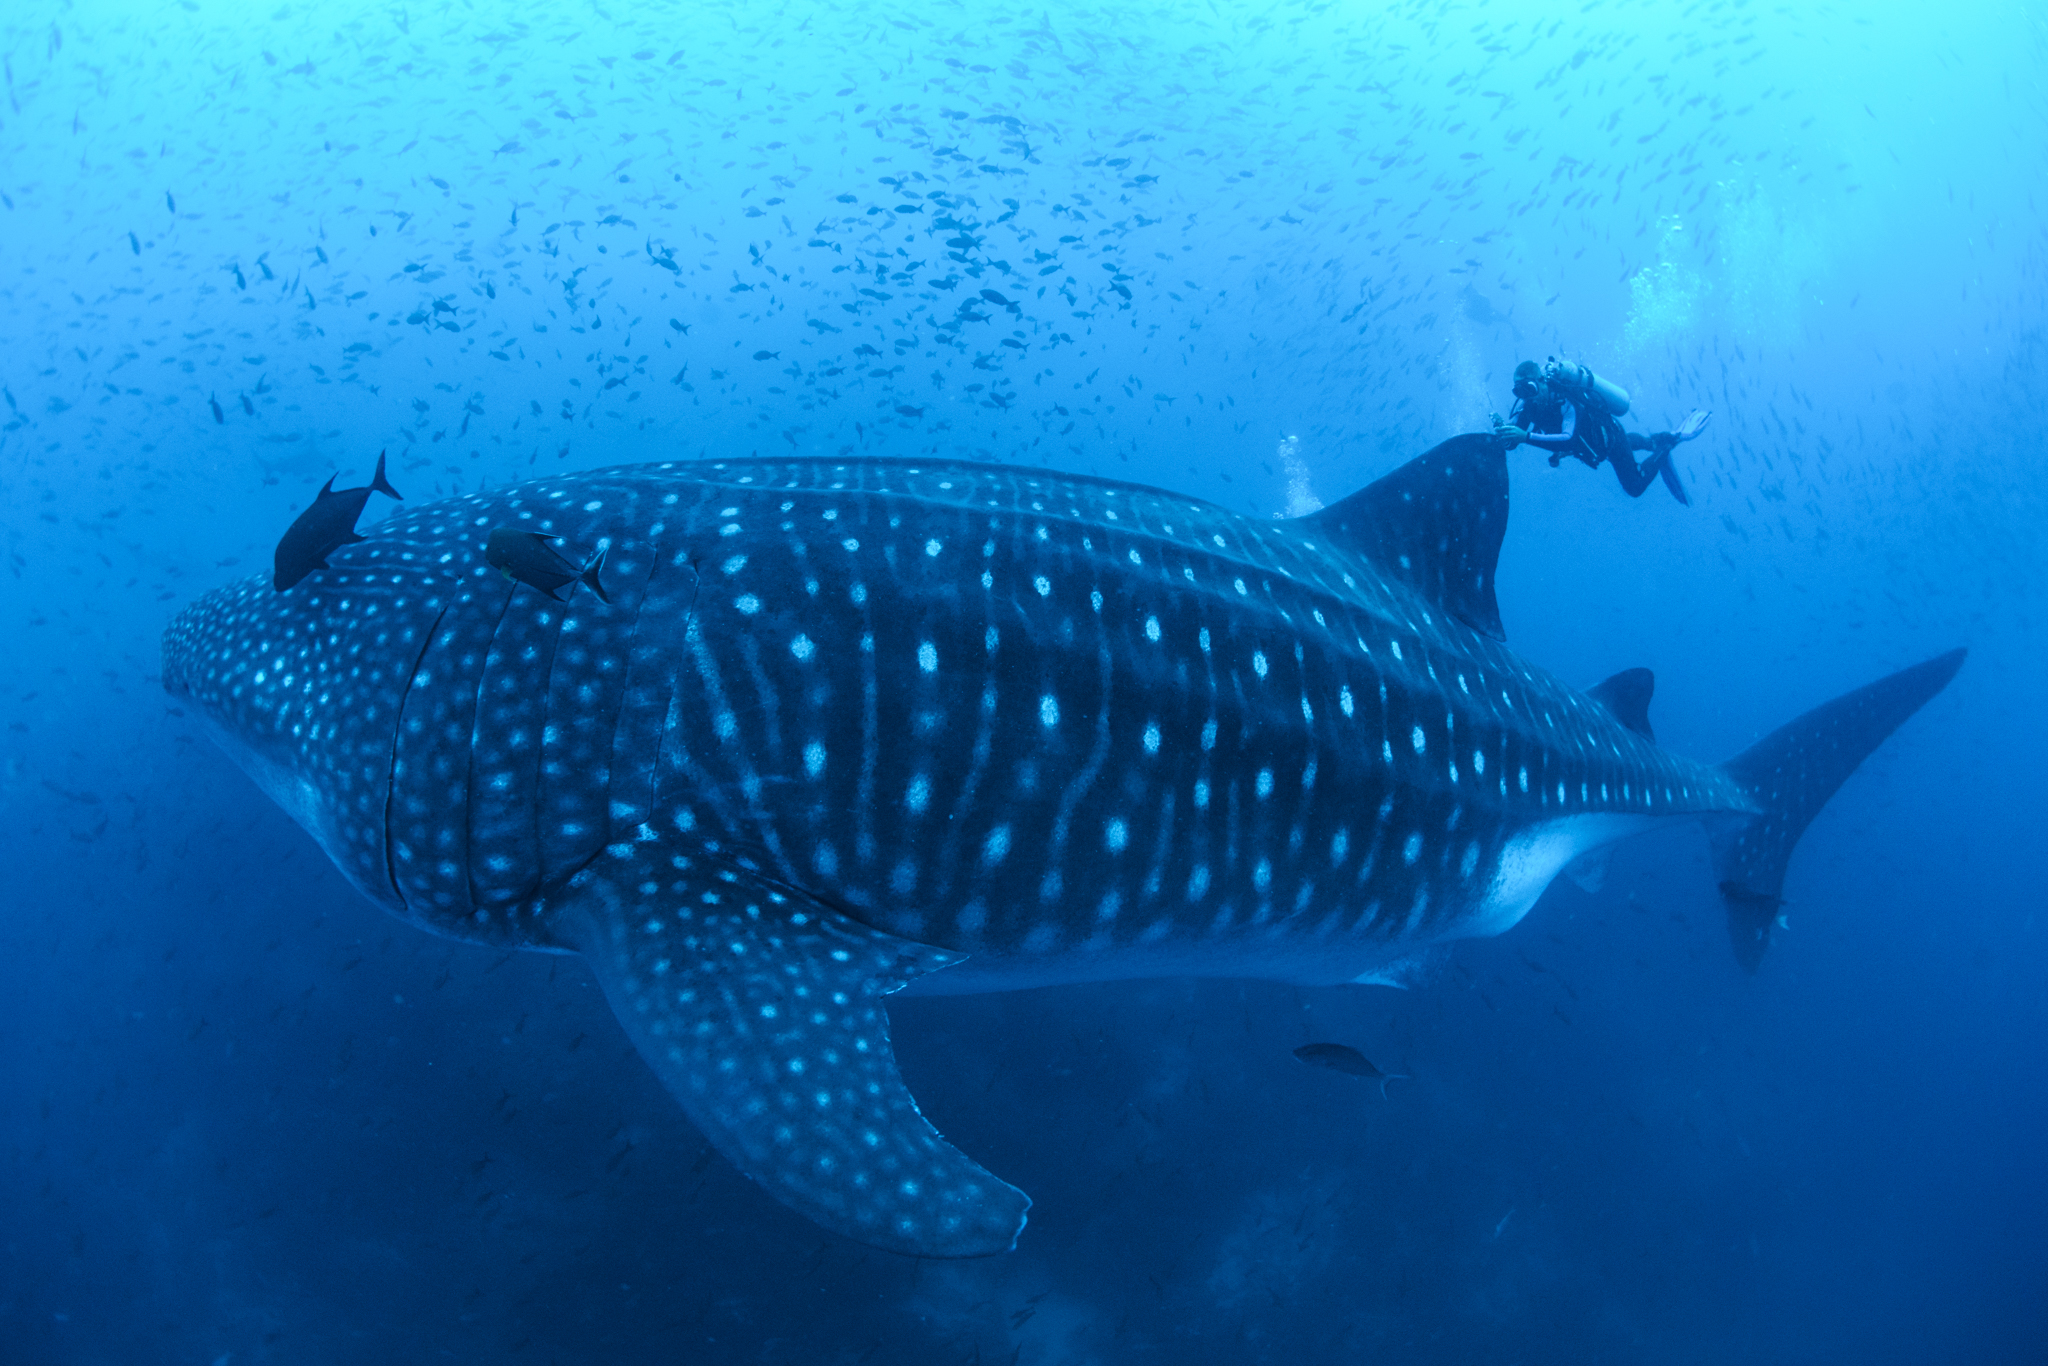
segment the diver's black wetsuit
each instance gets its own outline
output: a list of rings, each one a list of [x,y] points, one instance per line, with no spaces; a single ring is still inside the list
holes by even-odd
[[[1550,449],[1553,465],[1567,453],[1596,468],[1603,462],[1611,465],[1623,490],[1632,498],[1639,498],[1657,478],[1659,465],[1669,455],[1670,444],[1652,437],[1624,431],[1617,420],[1597,399],[1585,398],[1578,402],[1547,392],[1533,400],[1518,400],[1508,421],[1528,432],[1528,442]],[[1631,451],[1648,450],[1658,452],[1638,467]]]

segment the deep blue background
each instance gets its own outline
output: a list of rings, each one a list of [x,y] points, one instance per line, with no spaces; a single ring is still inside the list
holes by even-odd
[[[0,503],[9,585],[0,621],[0,1361],[2031,1362],[2048,1361],[2048,922],[2038,873],[2043,731],[2041,431],[2048,427],[2045,26],[2028,6],[1262,6],[712,5],[242,6],[14,5],[0,21]],[[1500,594],[1515,648],[1574,682],[1650,664],[1664,743],[1717,759],[1813,703],[1957,643],[1973,649],[1959,680],[1871,760],[1810,830],[1787,884],[1789,926],[1754,979],[1734,967],[1696,831],[1628,845],[1598,894],[1562,884],[1509,936],[1460,945],[1412,992],[1170,981],[902,1003],[892,1012],[903,1071],[943,1131],[1038,1202],[1018,1252],[985,1262],[922,1265],[826,1237],[734,1176],[639,1064],[577,959],[501,955],[429,938],[373,911],[157,690],[156,634],[185,601],[256,567],[328,473],[360,484],[381,447],[409,501],[547,470],[695,454],[948,454],[1144,480],[1265,516],[1349,490],[1506,403],[1513,363],[1559,351],[1628,385],[1647,429],[1712,406],[1707,436],[1681,452],[1695,507],[1518,452]],[[1344,1040],[1413,1080],[1376,1093],[1288,1056],[1314,1039]]]

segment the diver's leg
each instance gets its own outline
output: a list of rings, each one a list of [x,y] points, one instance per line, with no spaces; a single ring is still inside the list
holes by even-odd
[[[1632,498],[1639,498],[1654,482],[1660,457],[1654,456],[1640,467],[1635,462],[1632,452],[1618,444],[1608,452],[1608,462],[1612,467],[1623,490]]]
[[[1653,476],[1661,480],[1674,499],[1682,505],[1690,506],[1690,499],[1676,470],[1673,455],[1676,446],[1688,438],[1679,432],[1659,432],[1647,437],[1631,433],[1628,438],[1630,446],[1635,449],[1649,449],[1655,453],[1640,466],[1639,473],[1646,487]],[[1701,420],[1692,428],[1696,432],[1704,423],[1704,416],[1694,414]]]

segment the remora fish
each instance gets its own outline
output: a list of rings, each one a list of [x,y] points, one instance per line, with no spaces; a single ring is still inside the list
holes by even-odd
[[[327,568],[327,556],[342,547],[365,539],[354,530],[371,492],[381,492],[400,502],[403,498],[385,478],[385,455],[381,450],[371,483],[361,488],[334,491],[332,475],[316,496],[315,502],[299,515],[283,535],[274,553],[273,591],[282,594],[315,570]]]
[[[1647,680],[1605,689],[1626,715],[1549,677],[1502,646],[1492,578],[1507,519],[1507,471],[1496,440],[1457,437],[1344,501],[1295,521],[1267,522],[1147,488],[1033,471],[933,462],[664,463],[539,480],[392,515],[309,593],[275,596],[256,578],[208,594],[166,630],[162,674],[367,896],[414,923],[473,942],[583,953],[640,1051],[712,1143],[773,1195],[828,1228],[901,1253],[964,1257],[1013,1247],[1030,1201],[948,1144],[922,1117],[893,1064],[882,998],[896,990],[963,992],[1183,973],[1321,983],[1380,980],[1429,944],[1513,927],[1563,866],[1591,849],[1676,820],[1706,820],[1739,960],[1761,961],[1793,841],[1860,760],[1955,674],[1958,650],[1823,705],[1718,768],[1658,750],[1633,706]],[[519,590],[486,565],[483,528],[512,524],[610,548],[612,601],[559,604]]]
[[[557,601],[566,601],[558,596],[557,590],[581,581],[605,603],[611,600],[600,579],[607,551],[602,547],[581,567],[556,551],[550,543],[555,538],[545,533],[501,526],[490,533],[485,544],[485,562],[508,578],[527,585]]]

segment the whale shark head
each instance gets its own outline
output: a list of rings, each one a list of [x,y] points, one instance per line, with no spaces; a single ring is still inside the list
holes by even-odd
[[[264,577],[254,576],[211,592],[177,616],[162,637],[162,682],[167,692],[189,704],[215,741],[258,785],[306,830],[361,892],[395,910],[384,848],[397,705],[445,586],[418,575],[371,575],[328,571],[288,593],[276,593]]]
[[[292,696],[300,684],[285,653],[302,649],[296,626],[276,614],[265,600],[276,595],[259,577],[213,592],[172,620],[162,639],[162,682],[167,693],[189,704],[212,739],[343,867],[334,808],[324,797],[319,780],[322,763],[303,702],[295,709]]]

